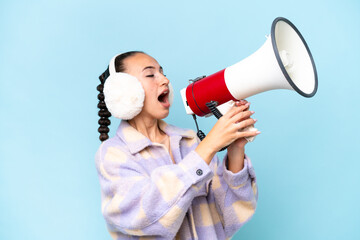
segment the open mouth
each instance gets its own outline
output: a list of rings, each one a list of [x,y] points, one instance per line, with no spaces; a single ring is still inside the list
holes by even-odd
[[[158,100],[162,103],[166,103],[168,102],[169,90],[164,91],[162,94],[159,95]]]

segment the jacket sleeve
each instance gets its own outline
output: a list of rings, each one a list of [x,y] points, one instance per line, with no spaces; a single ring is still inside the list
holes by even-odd
[[[159,167],[154,170],[149,174],[137,163],[133,155],[124,149],[117,147],[108,147],[103,143],[96,154],[96,166],[100,182],[102,197],[102,212],[107,223],[109,231],[135,236],[158,236],[165,237],[170,239],[174,237],[182,224],[184,217],[194,197],[198,195],[200,190],[213,175],[211,169],[201,158],[195,151],[189,152],[179,164],[167,165]]]
[[[213,170],[214,176],[210,182],[208,197],[210,201],[214,201],[227,237],[230,237],[235,234],[237,230],[243,226],[243,224],[249,220],[255,212],[258,196],[255,173],[250,160],[247,156],[245,156],[244,167],[240,172],[234,174],[226,168],[227,153],[223,160],[221,163],[216,156],[212,161],[210,166]]]

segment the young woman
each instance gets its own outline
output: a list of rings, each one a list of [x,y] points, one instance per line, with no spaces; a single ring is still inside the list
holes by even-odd
[[[244,152],[244,147],[247,142],[245,137],[253,137],[261,132],[238,131],[256,123],[250,116],[255,112],[249,111],[249,103],[243,100],[237,102],[232,109],[220,118],[203,141],[199,141],[194,131],[182,129],[168,124],[161,120],[168,116],[171,103],[172,90],[162,68],[154,58],[142,52],[127,52],[113,58],[107,70],[100,77],[101,83],[98,87],[99,93],[100,139],[102,143],[96,155],[96,165],[100,181],[102,197],[102,211],[110,234],[115,239],[228,239],[254,214],[257,200],[257,189],[254,170],[249,159]],[[108,140],[108,118],[111,114],[122,119],[115,136]],[[229,146],[223,161],[219,161],[215,154],[224,146]],[[127,94],[132,100],[124,99]]]

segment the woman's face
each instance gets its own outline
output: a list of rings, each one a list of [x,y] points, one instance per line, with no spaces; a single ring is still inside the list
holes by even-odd
[[[142,53],[138,53],[124,60],[125,72],[136,77],[140,82],[144,88],[145,94],[144,106],[142,110],[138,116],[150,117],[157,119],[162,119],[168,116],[169,112],[170,104],[168,99],[169,93],[169,86],[168,88],[169,81],[163,73],[163,69],[162,68],[155,59],[148,55]]]

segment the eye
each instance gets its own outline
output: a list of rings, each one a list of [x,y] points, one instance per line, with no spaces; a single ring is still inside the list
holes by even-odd
[[[150,77],[150,78],[154,77],[154,74],[150,74],[152,75],[146,75],[146,77]]]

